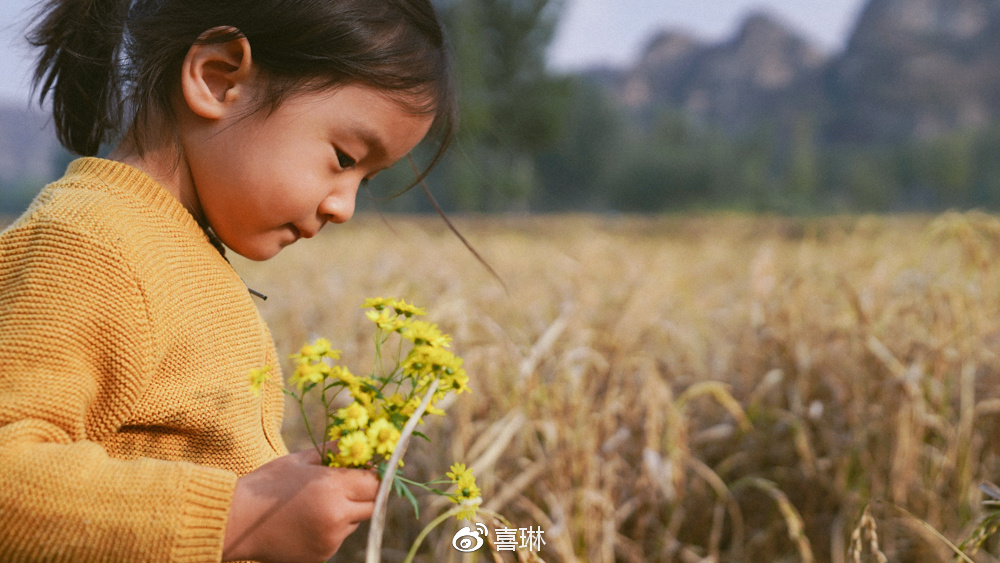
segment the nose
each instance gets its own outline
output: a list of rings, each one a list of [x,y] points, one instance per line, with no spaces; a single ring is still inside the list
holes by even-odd
[[[347,222],[353,215],[355,209],[356,197],[360,182],[356,182],[350,187],[339,187],[326,196],[320,204],[318,211],[321,216],[326,218],[330,222],[339,224]]]

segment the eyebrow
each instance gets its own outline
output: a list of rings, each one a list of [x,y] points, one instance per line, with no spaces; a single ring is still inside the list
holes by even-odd
[[[388,152],[381,138],[372,130],[362,125],[356,125],[350,128],[351,133],[357,136],[369,149],[369,157],[373,156],[377,159],[383,159],[387,157]]]

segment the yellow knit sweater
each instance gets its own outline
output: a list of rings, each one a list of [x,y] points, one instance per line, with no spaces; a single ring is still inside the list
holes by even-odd
[[[218,561],[236,478],[287,451],[279,434],[282,404],[281,390],[268,385],[259,398],[248,391],[248,373],[252,368],[278,365],[271,337],[244,284],[179,201],[144,173],[117,162],[88,158],[75,161],[61,180],[46,187],[23,216],[0,235],[0,561]]]

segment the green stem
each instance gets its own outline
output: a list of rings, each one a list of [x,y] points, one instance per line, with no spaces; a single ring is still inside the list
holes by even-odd
[[[325,463],[327,452],[327,444],[329,440],[330,421],[329,402],[326,397],[325,378],[324,380],[320,392],[321,401],[324,408],[324,427],[323,444],[321,450],[321,463]]]
[[[457,506],[440,515],[429,523],[419,534],[412,545],[403,563],[411,563],[418,549],[423,541],[429,533],[431,531],[451,516],[458,514],[465,507]]]
[[[321,453],[321,463],[324,456],[324,452],[322,452],[320,447],[316,441],[310,427],[303,403],[304,392],[302,396],[295,396],[299,404],[299,410],[304,422],[307,433],[316,450]]]
[[[375,355],[372,373],[375,375],[377,369],[378,377],[384,378],[384,367],[382,361],[381,347],[384,341],[381,337],[382,330],[380,327],[376,327],[374,339],[375,347]]]

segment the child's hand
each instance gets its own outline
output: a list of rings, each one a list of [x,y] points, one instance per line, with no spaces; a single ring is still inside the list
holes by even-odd
[[[334,554],[348,535],[356,529],[359,523],[371,517],[379,482],[374,473],[359,469],[330,468],[321,465],[319,455],[313,448],[276,459],[238,479],[225,534],[223,560],[251,559],[266,562],[324,561]]]

